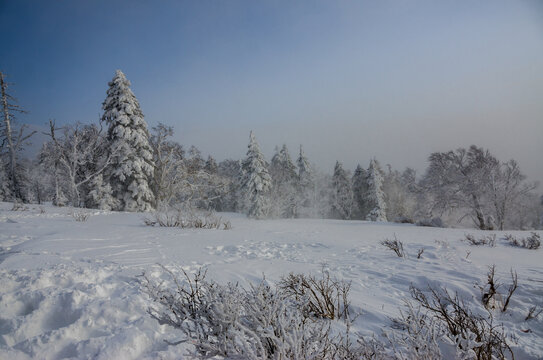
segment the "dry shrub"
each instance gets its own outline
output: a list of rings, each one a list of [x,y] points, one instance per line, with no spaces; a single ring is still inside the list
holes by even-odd
[[[539,233],[532,232],[531,235],[525,238],[517,238],[510,234],[505,235],[505,240],[512,246],[516,247],[520,247],[532,250],[537,250],[541,245],[541,241]]]
[[[263,281],[259,285],[244,289],[236,284],[222,285],[205,280],[206,272],[201,270],[191,277],[185,271],[180,279],[166,268],[162,267],[174,282],[174,288],[168,288],[144,275],[142,281],[143,289],[154,302],[154,306],[148,309],[148,313],[161,324],[166,324],[180,330],[185,338],[173,344],[177,344],[188,341],[195,346],[193,356],[198,358],[267,359],[332,359],[333,347],[329,325],[324,322],[307,321],[300,309],[300,304],[279,291],[274,290]]]
[[[158,225],[162,227],[194,228],[203,229],[220,229],[222,225],[224,230],[231,229],[231,225],[229,221],[223,222],[221,217],[212,212],[204,212],[191,209],[170,209],[166,210],[157,211],[150,216],[143,219],[144,224],[148,226],[153,226]]]
[[[528,321],[532,319],[536,319],[543,311],[542,309],[538,309],[537,305],[533,305],[535,306],[531,306],[526,317],[525,316],[525,321]]]
[[[348,294],[351,287],[351,283],[336,279],[331,277],[329,272],[323,268],[321,277],[317,277],[313,275],[297,274],[291,273],[287,276],[282,278],[278,285],[278,287],[283,293],[301,303],[304,304],[304,314],[308,317],[312,317],[328,319],[342,319],[347,320],[349,317],[349,305]]]
[[[398,257],[405,257],[406,255],[404,251],[403,244],[403,243],[396,238],[396,235],[394,235],[394,240],[386,239],[380,243],[382,245],[395,252]]]
[[[495,324],[491,310],[486,317],[475,312],[456,294],[452,294],[446,289],[428,288],[426,292],[414,287],[410,289],[413,301],[406,301],[407,309],[401,312],[400,318],[394,320],[392,330],[385,333],[382,339],[364,337],[359,334],[350,334],[351,320],[348,315],[350,283],[335,280],[325,271],[320,279],[310,275],[292,274],[281,280],[275,290],[264,281],[245,290],[237,284],[221,285],[206,279],[206,272],[200,268],[193,276],[183,271],[180,278],[163,266],[163,271],[173,282],[173,286],[166,286],[164,280],[143,275],[142,286],[153,302],[147,312],[161,324],[169,325],[181,331],[183,338],[171,345],[187,342],[195,347],[188,349],[193,358],[270,359],[319,359],[326,360],[363,359],[372,360],[407,359],[428,360],[441,359],[440,344],[444,342],[455,344],[458,358],[486,360],[514,358],[502,325]],[[331,333],[330,326],[333,319],[344,319],[345,331]],[[529,318],[537,317],[541,312],[534,308]]]
[[[11,211],[24,211],[28,210],[28,207],[23,204],[24,203],[18,202],[14,202],[12,206]]]
[[[517,273],[512,270],[511,271],[512,284],[508,288],[507,294],[502,294],[498,293],[498,289],[501,285],[495,278],[495,265],[491,266],[487,275],[487,284],[481,288],[482,294],[482,302],[486,309],[494,310],[499,308],[502,312],[506,311],[509,305],[511,297],[518,287],[518,280]]]
[[[423,252],[424,254],[424,248],[420,248],[417,253],[417,259],[423,258],[422,257]]]
[[[419,220],[416,224],[417,226],[426,227],[435,227],[442,228],[446,227],[442,219],[438,217],[433,217],[435,218],[428,218]]]
[[[477,239],[474,235],[470,234],[466,234],[465,237],[464,241],[465,241],[470,245],[474,246],[478,246],[487,245],[491,247],[494,247],[496,243],[496,236],[495,234],[484,236],[481,237]]]
[[[481,360],[506,359],[508,354],[514,359],[513,353],[508,343],[503,326],[495,324],[492,313],[488,311],[488,316],[484,316],[477,314],[456,294],[452,295],[446,288],[439,289],[429,286],[426,292],[412,286],[410,289],[412,298],[421,308],[426,310],[428,314],[438,321],[445,331],[445,335],[456,344],[460,351],[466,352],[476,359]]]
[[[78,222],[86,222],[90,217],[91,215],[92,214],[81,211],[77,211],[79,212],[72,212],[70,215]]]

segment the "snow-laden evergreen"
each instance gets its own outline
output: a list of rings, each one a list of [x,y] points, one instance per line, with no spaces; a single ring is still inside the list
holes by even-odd
[[[109,88],[107,92],[107,97],[103,104],[104,113],[101,119],[109,125],[108,131],[109,151],[113,156],[108,173],[113,195],[119,201],[117,210],[132,211],[148,211],[153,208],[154,198],[150,185],[153,174],[153,154],[149,142],[149,135],[146,123],[138,101],[130,88],[130,83],[122,71],[117,70],[116,75],[109,84]]]
[[[276,154],[273,156],[270,167],[270,174],[272,179],[274,212],[275,214],[282,217],[291,218],[297,216],[297,205],[298,205],[296,188],[297,176],[296,166],[294,164],[291,158],[287,147],[284,144],[280,150],[276,149]]]
[[[355,171],[352,180],[353,195],[356,211],[355,218],[365,219],[368,213],[372,209],[368,209],[368,205],[366,199],[366,194],[368,190],[367,175],[366,171],[359,163]]]
[[[118,207],[118,202],[113,196],[111,185],[103,180],[102,174],[100,174],[91,180],[89,188],[91,189],[88,195],[87,199],[88,207],[101,209],[104,210],[110,210],[114,209]]]
[[[315,178],[313,170],[304,152],[301,144],[297,161],[298,171],[298,194],[299,198],[300,206],[305,209],[310,209],[314,206],[315,202]]]
[[[349,219],[351,218],[353,203],[353,197],[351,183],[348,175],[339,161],[337,161],[334,170],[334,174],[332,178],[332,202],[331,204],[332,216],[342,219]]]
[[[268,171],[266,162],[252,131],[250,132],[250,140],[246,157],[242,163],[242,170],[241,191],[244,197],[245,203],[245,209],[248,216],[259,219],[265,218],[269,214],[270,201],[269,196],[272,186],[272,181]]]
[[[366,200],[370,207],[370,210],[366,217],[367,220],[376,221],[387,221],[385,195],[383,191],[383,178],[382,171],[376,159],[371,159],[367,174],[367,179],[368,189],[366,197]]]

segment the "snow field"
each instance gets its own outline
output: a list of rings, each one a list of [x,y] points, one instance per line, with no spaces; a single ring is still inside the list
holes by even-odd
[[[145,312],[150,302],[140,289],[138,275],[145,271],[149,276],[166,280],[156,264],[161,263],[178,274],[181,268],[190,273],[202,266],[208,267],[208,278],[220,283],[237,282],[242,286],[260,281],[264,275],[272,283],[291,272],[318,273],[324,265],[333,276],[352,282],[351,296],[352,312],[360,313],[353,330],[364,335],[379,335],[390,326],[390,317],[398,316],[411,287],[443,286],[474,302],[480,301],[481,292],[478,285],[484,285],[489,265],[496,264],[497,277],[503,285],[497,290],[505,292],[510,283],[510,268],[518,272],[519,286],[506,313],[495,312],[495,316],[515,338],[511,343],[517,359],[543,359],[543,316],[529,321],[523,321],[532,305],[543,306],[543,266],[541,249],[535,251],[510,247],[502,239],[505,232],[495,232],[498,241],[495,247],[473,247],[460,240],[468,233],[480,236],[489,233],[468,229],[437,229],[387,223],[306,219],[288,220],[250,220],[239,214],[219,214],[232,222],[232,230],[179,229],[143,226],[142,214],[81,210],[92,214],[86,222],[77,222],[70,214],[75,210],[67,208],[29,206],[26,211],[10,211],[12,204],[0,202],[0,358],[19,359],[35,358],[42,359],[80,358],[85,359],[174,359],[183,354],[183,346],[168,346],[163,340],[175,341],[181,336],[172,329],[160,325]],[[400,258],[379,243],[395,237],[403,242],[407,257]],[[421,259],[416,259],[419,248],[425,249]],[[530,233],[512,232],[524,237]]]

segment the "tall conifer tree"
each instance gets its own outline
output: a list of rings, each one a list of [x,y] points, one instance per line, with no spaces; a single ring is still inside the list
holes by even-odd
[[[112,189],[113,197],[119,201],[117,210],[132,211],[148,211],[153,208],[154,200],[153,193],[150,188],[154,168],[152,150],[149,144],[149,135],[146,123],[138,101],[130,88],[131,84],[122,71],[118,70],[109,85],[107,96],[103,104],[104,113],[101,119],[109,125],[108,134],[109,150],[113,155],[112,164],[108,172],[108,180]]]
[[[371,159],[367,174],[367,180],[368,188],[366,200],[369,205],[371,210],[367,215],[366,219],[373,221],[387,221],[386,210],[385,195],[383,191],[383,178],[382,171],[378,163],[375,159]]]
[[[248,147],[247,156],[242,163],[242,169],[241,190],[245,198],[247,215],[259,219],[264,218],[268,215],[269,209],[269,194],[272,187],[271,178],[268,172],[266,162],[252,131],[250,132],[250,141]]]

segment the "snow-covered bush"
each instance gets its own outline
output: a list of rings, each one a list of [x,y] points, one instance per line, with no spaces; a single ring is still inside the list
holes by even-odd
[[[503,326],[494,320],[492,311],[485,309],[481,303],[468,304],[456,294],[452,294],[445,288],[440,289],[429,286],[425,291],[412,286],[410,290],[412,299],[406,301],[406,309],[400,312],[400,317],[392,320],[391,328],[384,330],[382,336],[367,337],[350,332],[352,318],[348,314],[350,283],[333,280],[327,272],[320,278],[299,274],[286,276],[275,288],[264,280],[257,285],[244,288],[236,284],[221,285],[206,279],[206,271],[199,269],[192,276],[183,270],[179,276],[162,266],[162,271],[151,275],[143,274],[141,285],[153,302],[147,312],[161,324],[165,324],[180,330],[183,338],[171,344],[190,343],[189,355],[200,358],[220,357],[230,359],[369,359],[376,360],[443,359],[442,351],[456,351],[456,359],[490,360],[514,358]],[[536,317],[540,314],[534,309],[530,318]],[[322,306],[326,301],[334,310]],[[342,318],[341,323],[331,320]]]
[[[287,276],[282,278],[278,286],[282,293],[303,305],[302,310],[306,317],[311,317],[331,319],[343,319],[347,321],[349,318],[349,302],[348,295],[351,287],[351,283],[332,278],[329,272],[323,268],[321,277],[317,277],[313,275],[297,274],[291,273]]]
[[[74,219],[75,221],[80,222],[85,222],[90,218],[91,214],[86,212],[80,211],[76,212],[72,212],[71,215]]]
[[[478,246],[487,245],[491,247],[494,247],[496,242],[496,235],[494,234],[489,235],[478,238],[471,234],[466,234],[465,237],[464,241],[466,241],[469,245]]]
[[[437,359],[442,359],[439,343],[443,334],[443,328],[439,321],[421,307],[416,307],[411,301],[406,301],[406,311],[400,311],[400,317],[393,319],[393,327],[402,331],[400,332],[390,332],[386,334],[389,343],[388,347],[394,349],[395,359],[415,359],[419,360],[424,359],[430,360]]]
[[[428,227],[437,227],[441,228],[445,227],[443,220],[439,217],[434,217],[432,218],[427,218],[419,220],[416,224],[417,226]]]
[[[410,217],[402,216],[398,216],[393,219],[393,222],[397,223],[408,224],[412,224],[416,222]]]
[[[147,312],[161,324],[166,324],[180,330],[185,337],[175,344],[189,341],[194,345],[193,356],[204,358],[219,356],[227,358],[252,359],[321,359],[332,358],[327,354],[332,354],[331,338],[327,324],[323,322],[307,321],[299,304],[291,298],[273,289],[263,281],[256,286],[245,289],[233,284],[221,285],[207,280],[205,271],[200,270],[192,277],[183,271],[183,279],[176,277],[174,273],[162,266],[165,273],[173,280],[175,288],[169,288],[144,274],[142,284],[144,290],[155,303]]]
[[[426,291],[412,286],[410,289],[412,298],[419,307],[427,312],[428,316],[433,320],[443,329],[445,338],[456,345],[458,356],[463,359],[491,360],[498,359],[506,359],[508,354],[514,359],[512,350],[508,342],[506,334],[502,324],[497,324],[491,311],[475,311],[462,299],[456,294],[452,295],[446,288],[439,289],[429,286]]]
[[[28,207],[23,204],[23,203],[16,201],[14,201],[12,206],[11,211],[24,211],[28,210]]]
[[[156,212],[151,215],[143,219],[145,225],[150,226],[158,225],[162,227],[196,228],[211,229],[220,229],[222,225],[225,230],[231,229],[231,225],[229,221],[223,222],[221,217],[210,211],[200,211],[189,208],[175,209],[167,208]]]
[[[511,246],[524,248],[534,250],[538,249],[541,245],[541,241],[539,233],[532,232],[531,235],[525,238],[519,238],[515,237],[511,234],[505,235],[505,239]]]

